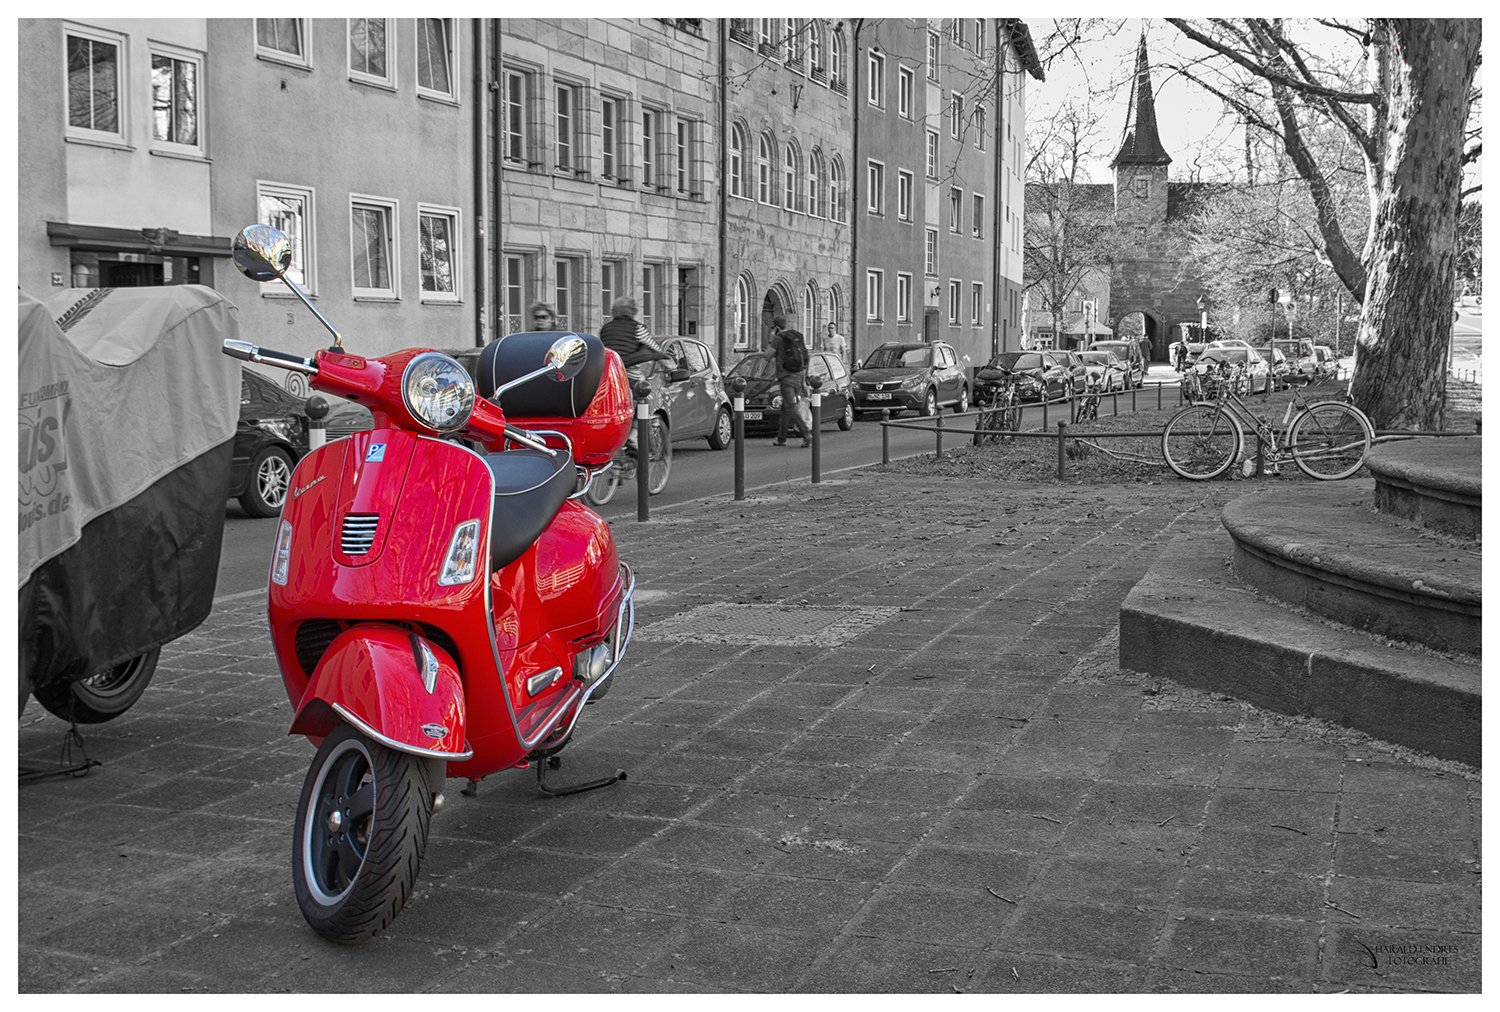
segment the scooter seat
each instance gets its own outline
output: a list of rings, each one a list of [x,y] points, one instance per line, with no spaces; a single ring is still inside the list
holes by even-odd
[[[565,448],[549,453],[527,448],[518,448],[484,456],[484,460],[494,479],[494,497],[492,506],[490,555],[492,570],[498,570],[519,558],[541,535],[577,487],[577,473],[571,456]]]

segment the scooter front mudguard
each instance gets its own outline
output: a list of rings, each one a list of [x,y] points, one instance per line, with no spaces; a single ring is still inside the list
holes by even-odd
[[[428,758],[458,762],[472,757],[467,743],[464,695],[456,664],[448,653],[416,633],[390,625],[359,624],[340,634],[326,650],[299,702],[290,732],[321,740],[343,719],[389,748]]]

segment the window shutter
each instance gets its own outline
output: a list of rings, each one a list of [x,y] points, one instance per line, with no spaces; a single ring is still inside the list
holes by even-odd
[[[602,152],[596,151],[596,147],[602,144],[600,131],[599,94],[596,88],[588,85],[578,85],[575,89],[578,107],[575,111],[575,165],[577,178],[588,179],[597,176],[600,170]]]
[[[546,170],[551,165],[551,141],[552,131],[549,127],[548,116],[556,100],[547,94],[548,89],[543,86],[540,74],[528,73],[524,76],[526,80],[526,117],[527,121],[526,154],[528,168]]]

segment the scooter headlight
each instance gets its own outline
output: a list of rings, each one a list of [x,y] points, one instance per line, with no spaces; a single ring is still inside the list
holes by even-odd
[[[403,397],[407,408],[418,421],[438,431],[451,431],[462,427],[468,420],[473,409],[475,390],[473,381],[465,369],[454,359],[436,352],[427,352],[414,357],[405,369],[402,382]]]
[[[455,530],[438,581],[439,586],[453,586],[466,584],[472,581],[477,570],[480,522],[476,519],[462,523]]]
[[[293,532],[293,528],[289,521],[284,520],[279,525],[278,534],[273,554],[273,565],[271,573],[271,580],[274,584],[285,586],[288,580],[290,553]]]

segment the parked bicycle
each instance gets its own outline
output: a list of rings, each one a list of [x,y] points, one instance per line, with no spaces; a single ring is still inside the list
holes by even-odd
[[[1223,363],[1203,377],[1206,399],[1181,408],[1168,421],[1162,435],[1162,453],[1169,467],[1180,477],[1205,481],[1219,476],[1240,460],[1245,448],[1245,426],[1265,444],[1265,462],[1278,474],[1280,462],[1290,460],[1309,477],[1324,480],[1345,479],[1359,470],[1374,439],[1374,429],[1367,416],[1357,408],[1341,400],[1308,401],[1301,390],[1295,390],[1283,416],[1281,438],[1269,422],[1253,411],[1241,395],[1240,367]],[[1254,462],[1245,460],[1246,477],[1253,472]]]
[[[974,446],[982,445],[986,440],[998,442],[1005,438],[1005,433],[1019,431],[1022,409],[1016,373],[1000,369],[998,380],[976,391],[979,411],[977,428],[974,438]]]
[[[600,473],[595,474],[584,495],[586,501],[594,505],[602,505],[611,501],[619,487],[637,481],[638,459],[634,440],[620,449],[607,469]],[[672,452],[669,434],[661,418],[655,415],[649,420],[648,477],[648,492],[652,495],[659,494],[666,486],[671,468]]]
[[[1103,393],[1103,387],[1101,383],[1091,379],[1080,397],[1076,398],[1074,402],[1074,423],[1092,421],[1097,420]]]

